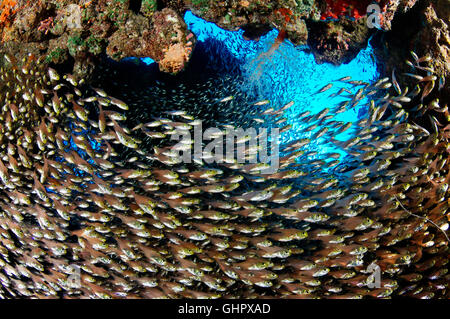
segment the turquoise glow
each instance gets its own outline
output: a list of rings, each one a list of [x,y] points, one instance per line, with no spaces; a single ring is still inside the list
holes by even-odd
[[[295,46],[289,41],[285,41],[275,50],[270,50],[278,34],[278,30],[273,30],[256,41],[248,41],[244,39],[242,30],[236,31],[225,31],[214,24],[197,17],[189,11],[184,16],[189,29],[196,35],[198,41],[203,43],[206,54],[216,59],[222,56],[220,52],[227,52],[234,60],[227,65],[230,69],[238,64],[239,74],[243,79],[242,91],[255,101],[267,99],[271,102],[271,106],[276,109],[291,101],[296,103],[286,112],[287,124],[291,124],[293,128],[281,136],[282,143],[301,138],[309,138],[323,127],[319,127],[309,132],[303,132],[310,124],[299,118],[299,114],[306,111],[316,114],[328,107],[330,110],[342,102],[348,100],[349,93],[345,93],[335,97],[329,96],[344,88],[355,94],[361,86],[357,86],[336,80],[349,75],[353,81],[362,81],[368,83],[372,83],[378,79],[377,65],[370,44],[355,57],[350,63],[337,66],[328,63],[318,64],[306,46],[301,47]],[[334,116],[334,120],[354,123],[366,115],[368,107],[368,101],[364,97],[357,106]],[[345,155],[345,152],[323,138],[319,138],[309,145],[318,153],[335,152]],[[343,133],[333,136],[339,140],[345,140],[353,136],[355,130],[351,128]],[[316,93],[329,83],[333,83],[333,87],[322,93]],[[152,59],[146,58],[140,60],[147,64],[154,63]]]

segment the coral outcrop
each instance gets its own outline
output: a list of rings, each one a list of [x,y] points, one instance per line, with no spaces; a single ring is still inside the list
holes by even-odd
[[[1,50],[10,54],[0,54],[0,203],[0,298],[270,298],[450,298],[449,249],[450,117],[448,108],[449,40],[449,0],[380,1],[379,25],[370,29],[362,12],[366,1],[250,1],[174,0],[170,1],[94,0],[90,1],[48,0],[5,0],[0,3]],[[186,9],[227,29],[245,28],[248,39],[257,39],[272,26],[281,30],[270,52],[287,37],[296,44],[308,43],[319,62],[344,63],[372,37],[386,76],[371,84],[344,77],[326,85],[315,94],[329,95],[331,87],[338,83],[351,84],[356,92],[347,91],[341,104],[332,106],[327,102],[321,112],[289,115],[310,131],[311,137],[280,142],[280,171],[264,175],[266,165],[226,162],[215,165],[206,162],[218,153],[206,151],[187,163],[177,156],[179,150],[196,150],[190,137],[175,145],[172,135],[179,130],[191,133],[201,124],[231,129],[250,122],[261,127],[278,127],[282,133],[297,129],[287,119],[294,103],[271,107],[268,100],[239,102],[237,95],[224,95],[226,85],[233,91],[238,79],[222,79],[224,86],[217,87],[214,82],[180,89],[158,84],[142,89],[127,82],[144,80],[145,72],[110,67],[110,60],[96,58],[105,54],[116,60],[131,56],[149,56],[157,61],[162,72],[177,73],[187,64],[196,41],[181,18]],[[337,116],[361,103],[367,103],[367,116],[355,122],[344,122]],[[317,153],[316,142],[320,137],[346,151],[345,163],[339,153]],[[341,141],[336,135],[350,129],[355,135]],[[380,283],[373,280],[373,266],[379,267]],[[246,153],[248,161],[257,156],[256,147]],[[91,74],[96,65],[92,81],[78,78]],[[57,71],[46,64],[60,64]]]

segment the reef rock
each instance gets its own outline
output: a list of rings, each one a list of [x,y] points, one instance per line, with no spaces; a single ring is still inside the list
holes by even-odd
[[[251,40],[257,40],[273,28],[277,28],[295,45],[309,44],[318,62],[345,63],[352,59],[378,29],[390,32],[398,19],[421,5],[423,27],[411,25],[411,21],[403,21],[403,27],[421,31],[411,40],[409,50],[418,47],[424,52],[431,48],[437,69],[448,75],[448,22],[449,0],[366,0],[263,0],[216,1],[210,0],[123,0],[119,1],[105,0],[44,0],[33,2],[22,0],[4,0],[1,5],[0,25],[1,51],[17,55],[19,62],[29,52],[46,57],[46,61],[57,64],[67,62],[80,65],[92,61],[103,53],[116,60],[128,57],[149,57],[158,62],[161,70],[170,73],[180,72],[189,60],[196,41],[194,36],[190,34],[182,18],[187,10],[191,10],[194,14],[227,30],[243,29],[245,38]],[[74,74],[79,77],[85,77],[89,74]],[[394,53],[400,57],[405,58],[405,54]],[[412,33],[406,29],[406,34]]]
[[[172,73],[176,73],[184,69],[185,64],[189,59],[195,39],[194,35],[188,32],[187,27],[182,18],[176,12],[171,9],[166,8],[159,12],[156,12],[153,16],[153,27],[151,31],[144,34],[145,48],[143,56],[147,56],[146,53],[152,53],[159,65],[161,71]]]
[[[329,62],[337,65],[350,62],[359,52],[363,48],[367,45],[367,42],[371,33],[367,27],[364,20],[353,21],[346,19],[344,19],[339,22],[331,22],[327,23],[319,22],[312,22],[309,26],[309,39],[308,43],[312,50],[318,63]]]
[[[195,41],[193,35],[189,33],[180,13],[168,8],[157,11],[156,1],[117,1],[101,0],[87,1],[83,0],[71,1],[42,0],[34,3],[26,1],[3,1],[0,22],[0,36],[1,40],[0,51],[15,55],[20,62],[29,52],[46,57],[46,62],[58,64],[70,61],[75,65],[81,66],[84,62],[90,64],[93,58],[105,53],[113,59],[118,60],[127,57],[149,57],[160,63],[161,70],[172,73],[180,72],[188,60]],[[76,77],[85,77],[90,74],[76,73]],[[75,67],[77,71],[91,69],[86,67]]]
[[[129,18],[125,26],[113,34],[109,39],[109,44],[107,48],[107,54],[115,60],[119,60],[126,57],[150,57],[158,63],[161,70],[170,73],[176,73],[184,69],[184,65],[188,62],[195,39],[192,33],[188,33],[187,26],[183,20],[176,12],[171,9],[166,8],[161,11],[158,11],[153,14],[151,21],[146,21],[147,17],[135,15]]]

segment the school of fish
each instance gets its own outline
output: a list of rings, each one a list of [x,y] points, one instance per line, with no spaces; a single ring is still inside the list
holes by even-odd
[[[273,174],[263,174],[265,164],[241,164],[231,161],[220,164],[208,164],[198,160],[188,164],[176,157],[172,135],[180,131],[192,131],[204,114],[185,101],[156,107],[154,111],[142,112],[138,104],[119,99],[111,92],[76,79],[70,74],[63,75],[30,56],[28,60],[18,61],[12,56],[1,57],[0,86],[0,298],[394,298],[400,296],[419,298],[449,298],[449,191],[450,113],[439,97],[444,82],[427,63],[431,59],[411,54],[410,73],[396,74],[373,83],[354,82],[360,89],[344,103],[316,114],[303,113],[302,119],[311,126],[322,127],[311,139],[300,139],[281,146],[280,169]],[[226,129],[237,125],[278,126],[283,133],[290,129],[283,114],[294,103],[268,107],[269,101],[260,101],[253,105],[253,112],[237,114],[220,122],[211,115],[210,122]],[[333,116],[357,104],[364,97],[370,97],[369,115],[355,124],[335,121]],[[336,152],[313,157],[307,146],[313,138],[325,137],[350,154],[344,162]],[[218,95],[210,111],[227,113],[227,106],[235,97]],[[333,133],[357,128],[356,136],[346,141],[334,140]],[[371,265],[379,266],[381,283],[378,287],[371,286]],[[401,88],[395,76],[409,77],[414,89]],[[257,149],[247,148],[247,159],[257,156]],[[192,141],[183,145],[184,150],[192,147]],[[337,80],[350,83],[350,77]]]

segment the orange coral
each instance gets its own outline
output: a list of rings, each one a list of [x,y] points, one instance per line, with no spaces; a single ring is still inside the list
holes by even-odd
[[[15,14],[17,10],[16,9],[17,2],[14,0],[2,0],[0,7],[1,14],[0,15],[0,26],[2,26],[8,23],[11,16]]]

